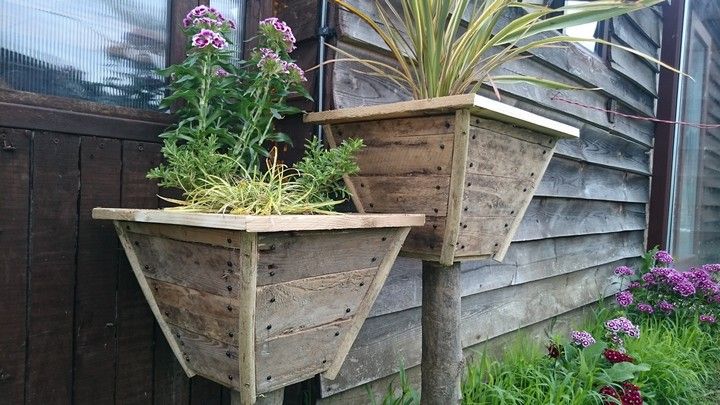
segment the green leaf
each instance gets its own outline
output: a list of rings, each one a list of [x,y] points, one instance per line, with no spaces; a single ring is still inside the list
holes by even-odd
[[[648,371],[651,369],[649,365],[643,363],[636,365],[632,363],[627,362],[615,363],[611,368],[606,370],[605,372],[612,382],[621,382],[625,381],[632,380],[636,377],[636,373]]]
[[[517,76],[509,75],[504,75],[502,76],[491,76],[489,80],[496,83],[506,83],[510,84],[519,83],[525,83],[541,87],[559,90],[598,90],[601,88],[588,88],[580,86],[568,84],[547,79],[542,79],[537,77],[516,75]]]

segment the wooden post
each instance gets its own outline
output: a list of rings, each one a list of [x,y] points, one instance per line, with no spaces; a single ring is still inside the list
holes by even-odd
[[[429,261],[423,261],[422,266],[422,357],[421,372],[422,376],[421,405],[432,405],[459,404],[461,397],[460,385],[464,362],[460,337],[461,294],[460,281],[460,263],[456,262],[448,266]]]
[[[267,393],[259,395],[255,401],[255,405],[282,405],[284,400],[284,388],[281,388],[274,391]],[[234,390],[231,393],[231,405],[250,405],[242,402],[241,397],[241,392]]]

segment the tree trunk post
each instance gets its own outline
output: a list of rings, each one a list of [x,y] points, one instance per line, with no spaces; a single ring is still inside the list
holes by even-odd
[[[464,363],[460,338],[461,292],[460,285],[460,263],[456,262],[449,266],[442,265],[436,262],[422,261],[422,326],[421,405],[454,405],[459,403],[461,398],[461,379]]]
[[[281,388],[274,391],[258,395],[254,405],[282,405],[284,400],[284,388]],[[246,404],[241,401],[241,396],[240,392],[232,390],[231,395],[231,405],[252,405],[250,404]]]

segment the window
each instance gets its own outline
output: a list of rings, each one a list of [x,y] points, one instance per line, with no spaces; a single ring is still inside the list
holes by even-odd
[[[233,31],[234,35],[232,38],[229,38],[235,46],[236,54],[236,60],[240,60],[242,57],[242,45],[244,40],[243,29],[243,21],[245,10],[244,11],[245,1],[243,0],[211,0],[209,4],[219,10],[227,18],[236,22],[238,29]]]
[[[605,20],[600,22],[593,22],[570,27],[563,30],[563,34],[574,37],[587,38],[591,39],[598,38],[602,39],[605,38],[606,28],[606,24]],[[552,8],[557,8],[587,3],[588,0],[529,0],[537,5],[540,2]],[[592,52],[593,52],[604,57],[602,45],[592,41],[585,42],[579,42],[578,44]],[[558,14],[550,14],[554,16]]]
[[[720,128],[702,128],[686,125],[675,125],[675,140],[672,151],[673,161],[669,218],[668,247],[681,265],[720,261]],[[681,70],[689,74],[693,79],[681,78],[675,120],[693,123],[716,124],[720,123],[720,51],[720,7],[715,0],[696,0],[687,3],[681,52]]]
[[[0,0],[0,88],[4,88],[81,99],[120,106],[156,110],[164,91],[164,79],[156,73],[156,69],[165,67],[168,59],[169,39],[169,0],[131,0],[117,1],[71,0],[35,1],[23,0]]]

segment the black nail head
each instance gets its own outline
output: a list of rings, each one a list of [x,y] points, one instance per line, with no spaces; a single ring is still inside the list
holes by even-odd
[[[339,336],[340,333],[339,332],[335,332],[334,336],[335,334],[335,336]]]

